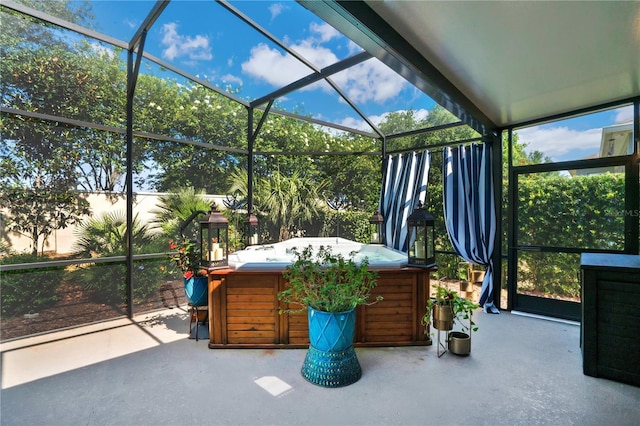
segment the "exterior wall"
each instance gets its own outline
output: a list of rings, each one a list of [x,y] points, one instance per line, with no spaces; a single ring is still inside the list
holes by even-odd
[[[98,217],[104,213],[113,212],[121,212],[126,215],[126,200],[124,196],[114,199],[110,199],[108,194],[96,192],[88,194],[88,200],[92,213],[91,217]],[[71,253],[73,245],[76,239],[75,233],[79,226],[71,226],[65,229],[55,230],[45,244],[45,251],[55,254],[64,254]],[[153,220],[153,210],[157,209],[158,198],[168,194],[164,193],[134,193],[133,212],[135,217],[136,213],[141,221],[149,221]],[[31,251],[32,243],[30,239],[15,232],[8,232],[8,238],[10,246],[14,251],[19,252]],[[209,198],[219,206],[223,206],[222,200],[225,196],[217,195],[204,195]]]

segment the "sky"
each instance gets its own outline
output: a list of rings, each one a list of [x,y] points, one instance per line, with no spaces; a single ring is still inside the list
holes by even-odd
[[[517,130],[520,141],[528,143],[529,150],[537,150],[556,161],[569,161],[583,159],[599,152],[603,133],[601,128],[631,122],[633,118],[633,106],[624,107],[552,123]]]
[[[220,87],[230,86],[240,90],[239,96],[246,99],[261,97],[310,73],[310,69],[213,1],[174,1],[169,4],[147,36],[145,51]],[[319,69],[362,51],[359,47],[297,3],[290,1],[233,1],[232,5]],[[373,59],[335,75],[332,79],[349,98],[376,124],[383,120],[385,112],[412,109],[422,119],[436,103],[377,60]],[[583,117],[517,130],[520,141],[528,144],[528,150],[537,150],[556,161],[577,160],[598,152],[602,137],[602,127],[632,120],[632,110],[630,106]],[[282,109],[293,110],[319,119],[366,130],[371,130],[351,107],[327,84],[322,81],[278,100]],[[112,1],[92,1],[98,23],[95,30],[128,42],[153,5],[153,1]]]
[[[204,78],[221,87],[240,88],[239,97],[249,99],[260,97],[310,74],[312,70],[265,37],[241,22],[238,18],[213,1],[182,2],[172,1],[149,32],[145,45],[145,51],[199,77]],[[323,68],[362,51],[360,47],[295,2],[239,1],[231,4],[318,68]],[[376,59],[371,59],[335,75],[331,78],[349,98],[377,125],[388,111],[413,109],[421,119],[436,103]],[[320,82],[279,99],[280,108],[313,116],[318,119],[371,131],[356,112],[326,83]],[[93,1],[93,8],[98,21],[97,31],[128,42],[153,5],[151,1]]]

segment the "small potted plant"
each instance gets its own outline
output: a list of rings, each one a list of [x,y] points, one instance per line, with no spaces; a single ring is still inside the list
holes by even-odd
[[[182,272],[185,293],[189,307],[189,316],[190,320],[189,329],[190,335],[193,330],[192,324],[196,323],[195,332],[195,340],[198,341],[198,323],[206,323],[208,311],[199,309],[208,306],[208,271],[200,266],[200,244],[194,241],[184,238],[179,242],[169,240],[169,257]]]
[[[197,242],[186,239],[181,240],[183,241],[177,242],[170,240],[169,245],[169,257],[181,271],[183,277],[186,296],[190,305],[197,306],[203,306],[207,304],[208,271],[200,266],[201,255],[200,254],[200,246]]]
[[[312,383],[327,387],[337,387],[352,384],[361,377],[361,369],[353,348],[353,341],[355,334],[356,306],[375,303],[383,299],[379,295],[374,302],[369,302],[370,293],[377,283],[377,272],[367,270],[369,264],[367,258],[358,264],[350,258],[346,259],[340,254],[333,254],[330,247],[320,247],[316,254],[310,246],[300,251],[294,249],[294,263],[286,268],[283,274],[286,281],[285,289],[277,294],[282,304],[280,314],[300,312],[307,308],[310,345],[302,370],[303,377]]]
[[[451,290],[443,286],[437,286],[435,290],[434,295],[428,302],[426,308],[426,312],[422,319],[422,323],[426,326],[432,325],[438,330],[447,331],[447,337],[448,347],[451,352],[460,355],[466,355],[470,353],[470,348],[471,332],[479,330],[476,324],[472,319],[473,311],[479,307],[479,305],[466,298],[459,296],[456,291]],[[460,325],[462,331],[451,331],[456,323]]]

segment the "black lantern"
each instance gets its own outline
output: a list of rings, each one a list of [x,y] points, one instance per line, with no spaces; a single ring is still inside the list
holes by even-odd
[[[259,243],[259,239],[258,218],[252,213],[250,213],[245,221],[245,240],[246,246],[256,245]]]
[[[208,269],[225,268],[228,264],[228,250],[229,246],[228,231],[228,220],[218,210],[214,202],[208,215],[204,216],[200,221],[201,266]]]
[[[369,220],[370,226],[370,244],[383,244],[382,236],[383,222],[384,222],[383,217],[377,210]]]
[[[418,206],[412,213],[407,220],[409,244],[408,257],[408,266],[427,268],[431,268],[435,266],[435,246],[434,227],[435,221],[433,216],[427,212],[420,201]]]

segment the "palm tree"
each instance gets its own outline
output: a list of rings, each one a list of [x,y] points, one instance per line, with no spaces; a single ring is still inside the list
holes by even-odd
[[[262,179],[259,191],[261,195],[260,209],[271,217],[279,232],[279,241],[289,239],[295,226],[304,221],[308,221],[318,214],[320,203],[320,195],[327,182],[319,182],[297,170],[292,173],[291,177],[284,176],[278,169],[271,175]]]
[[[321,192],[327,185],[325,181],[320,182],[298,170],[294,171],[290,177],[285,176],[278,168],[268,176],[260,178],[254,187],[253,198],[254,213],[260,216],[262,220],[269,222],[276,228],[279,242],[290,238],[292,230],[303,222],[308,221],[318,214],[321,206]],[[238,169],[230,174],[230,193],[238,193],[243,197],[248,197],[247,172],[243,169]]]
[[[125,254],[127,237],[127,225],[126,216],[123,211],[107,212],[95,218],[91,218],[82,224],[76,231],[78,237],[74,247],[75,251],[97,257],[121,256]],[[73,272],[71,281],[79,283],[90,291],[91,298],[99,302],[116,305],[126,302],[128,296],[126,286],[127,266],[123,261],[111,264],[92,264],[80,266]],[[152,266],[147,260],[136,261],[133,271],[134,295],[135,300],[142,300],[155,292],[163,278],[164,274],[160,268]],[[132,222],[133,231],[132,245],[135,253],[153,253],[157,251],[160,244],[157,233],[152,230],[147,224],[142,223],[136,214]]]
[[[151,211],[155,216],[155,220],[151,222],[153,226],[162,230],[162,234],[172,238],[176,238],[180,236],[180,226],[196,212],[200,211],[207,212],[210,210],[211,204],[204,196],[204,191],[197,191],[192,187],[179,189],[175,192],[162,196],[158,197],[157,209]],[[194,225],[190,225],[185,232],[186,237],[192,239],[197,240],[198,227]]]
[[[91,218],[78,227],[76,233],[78,238],[74,245],[73,250],[80,253],[103,257],[111,255],[124,255],[126,249],[127,227],[126,216],[123,211],[109,212],[95,218]],[[152,231],[148,225],[144,224],[138,219],[138,215],[135,215],[132,222],[133,230],[133,248],[142,251],[147,249],[156,240],[156,234]]]

